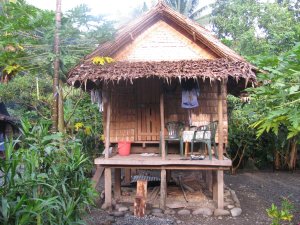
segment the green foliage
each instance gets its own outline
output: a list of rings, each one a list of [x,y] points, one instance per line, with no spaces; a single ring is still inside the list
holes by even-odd
[[[67,120],[67,124],[66,125],[68,133],[74,136],[82,141],[83,146],[83,150],[90,158],[92,160],[97,157],[99,157],[103,150],[103,143],[101,138],[103,134],[102,117],[102,113],[100,113],[98,108],[96,104],[91,104],[90,96],[86,93],[82,93],[82,91],[76,90],[74,94],[67,99],[64,105],[65,116]]]
[[[284,4],[272,3],[268,2],[264,3],[260,1],[254,0],[217,0],[213,6],[211,23],[213,24],[213,29],[220,39],[229,39],[225,43],[240,53],[245,56],[251,56],[259,54],[276,54],[290,49],[299,38],[300,30],[299,23],[296,22],[296,11],[292,11],[288,6]]]
[[[68,138],[59,133],[53,134],[49,134],[49,125],[43,123],[33,126],[27,121],[23,121],[22,139],[12,142],[6,143],[5,160],[1,159],[0,168],[2,176],[2,182],[0,185],[0,224],[77,224],[82,223],[81,217],[87,207],[92,204],[95,193],[90,180],[85,176],[91,167],[88,158],[81,151],[82,146],[79,140]],[[19,147],[16,151],[16,143]]]
[[[234,166],[237,166],[239,160],[242,156],[242,166],[250,159],[254,162],[255,166],[261,169],[269,167],[272,164],[274,151],[277,149],[281,149],[286,146],[286,142],[285,135],[283,139],[281,138],[277,138],[272,134],[263,134],[261,137],[257,138],[256,133],[256,129],[250,127],[258,118],[258,116],[254,110],[258,104],[252,100],[250,104],[241,102],[239,98],[229,95],[227,99],[228,105],[228,149],[228,153],[231,159],[235,159],[233,162]]]
[[[251,90],[253,100],[260,102],[260,107],[256,107],[256,112],[259,117],[257,121],[251,126],[258,129],[258,136],[261,136],[265,132],[272,132],[278,135],[282,126],[288,128],[288,134],[287,138],[299,137],[300,131],[300,44],[297,44],[292,50],[280,56],[275,60],[273,56],[269,61],[266,57],[257,59],[257,64],[265,70],[270,72],[259,75],[259,82],[262,84],[257,88]]]
[[[269,217],[270,218],[272,219],[272,224],[270,225],[278,225],[283,224],[280,222],[284,222],[286,221],[291,222],[291,221],[293,217],[292,212],[294,208],[293,204],[286,198],[284,198],[281,204],[281,208],[279,208],[273,203],[270,208],[266,210]]]

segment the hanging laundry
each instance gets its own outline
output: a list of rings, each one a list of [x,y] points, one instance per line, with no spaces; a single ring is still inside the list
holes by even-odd
[[[186,108],[188,109],[195,108],[199,106],[198,99],[200,92],[198,81],[193,79],[189,79],[187,80],[183,80],[182,83],[182,108]]]
[[[98,104],[99,112],[103,112],[103,106],[102,91],[98,89],[95,89],[91,90],[91,101],[94,105],[96,102],[97,106]]]

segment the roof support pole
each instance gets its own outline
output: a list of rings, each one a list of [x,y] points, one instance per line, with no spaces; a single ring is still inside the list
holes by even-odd
[[[164,132],[165,128],[164,123],[165,125],[164,118],[164,96],[163,91],[160,96],[160,113],[161,129],[161,141],[160,139],[161,145],[161,151],[162,159],[164,160],[166,159],[165,142],[165,137]]]
[[[110,91],[108,91],[107,96],[106,114],[106,129],[105,146],[105,158],[107,159],[109,158],[109,154],[110,138],[110,128],[111,112],[111,100]]]
[[[224,136],[223,127],[223,95],[224,83],[221,79],[221,81],[217,81],[218,91],[218,105],[217,109],[218,113],[218,158],[219,160],[223,160],[223,145],[224,139],[223,134]]]

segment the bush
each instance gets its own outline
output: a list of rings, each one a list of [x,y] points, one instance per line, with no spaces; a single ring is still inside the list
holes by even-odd
[[[92,203],[96,194],[89,179],[84,175],[90,170],[91,164],[88,158],[81,152],[82,146],[78,140],[69,138],[59,133],[53,134],[49,133],[49,125],[42,123],[32,127],[29,122],[23,121],[23,135],[20,140],[12,141],[6,143],[5,160],[1,160],[0,167],[2,176],[0,186],[0,224],[82,224],[81,217],[87,207]],[[18,145],[18,150],[15,149]]]

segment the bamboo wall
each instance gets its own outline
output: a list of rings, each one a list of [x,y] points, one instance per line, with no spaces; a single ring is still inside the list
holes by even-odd
[[[161,89],[161,81],[153,78],[138,80],[133,84],[122,82],[108,88],[111,90],[111,118],[110,141],[113,143],[124,140],[134,142],[148,142],[159,141],[160,122],[159,113],[159,96]],[[217,107],[218,102],[217,97],[217,85],[208,81],[204,82],[199,79],[200,90],[199,103],[199,107],[191,110],[192,114],[192,125],[198,126],[207,124],[211,121],[218,120]],[[165,94],[165,122],[172,121],[182,121],[188,124],[188,113],[186,109],[181,108],[181,87],[178,82],[175,93],[169,94]],[[227,93],[223,93],[224,142],[227,143],[228,126],[227,119],[227,106],[226,97]],[[104,108],[104,126],[106,122],[106,105]],[[151,110],[146,110],[143,106],[151,104]],[[152,134],[148,133],[150,121],[151,121]],[[144,127],[143,128],[139,121],[144,121]]]

